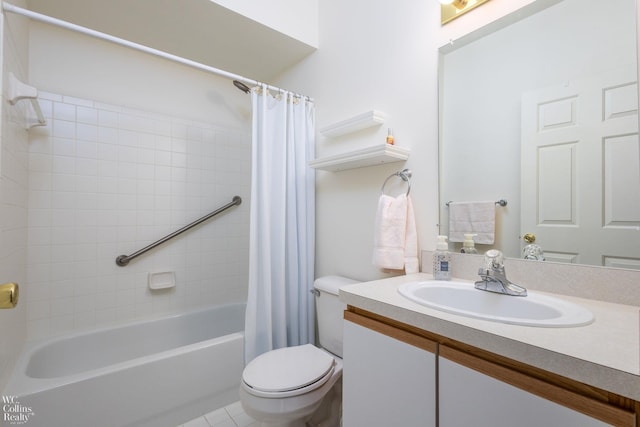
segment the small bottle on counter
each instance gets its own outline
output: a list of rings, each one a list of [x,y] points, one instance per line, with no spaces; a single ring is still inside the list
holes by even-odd
[[[386,138],[386,143],[390,145],[394,145],[394,137],[392,133],[392,129],[390,128],[388,128],[388,134]]]
[[[474,254],[478,254],[478,252],[476,248],[475,249],[474,241],[473,237],[478,235],[476,234],[469,234],[465,233],[464,236],[463,246],[461,250],[460,251],[461,253]]]
[[[436,280],[451,280],[451,255],[448,248],[447,236],[439,235],[436,250],[433,256],[433,275]]]

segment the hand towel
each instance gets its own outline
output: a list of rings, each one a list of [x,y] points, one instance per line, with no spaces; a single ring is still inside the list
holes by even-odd
[[[373,261],[374,265],[384,269],[400,270],[405,269],[406,274],[418,272],[418,263],[417,234],[415,226],[415,220],[411,200],[404,194],[394,198],[386,195],[381,195],[379,199],[376,220]]]
[[[478,234],[474,237],[474,241],[479,244],[493,244],[495,239],[495,201],[483,201],[479,202],[451,202],[449,205],[449,242],[464,242],[464,234],[469,233]]]

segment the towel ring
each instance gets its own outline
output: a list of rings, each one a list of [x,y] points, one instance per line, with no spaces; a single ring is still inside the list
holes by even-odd
[[[406,182],[408,187],[407,189],[406,196],[408,196],[410,192],[411,188],[410,178],[412,177],[412,173],[411,170],[407,169],[402,169],[404,170],[400,171],[394,173],[388,177],[387,177],[383,183],[381,190],[381,194],[385,195],[384,194],[385,187],[387,183],[391,178],[396,176],[401,178],[402,180]]]

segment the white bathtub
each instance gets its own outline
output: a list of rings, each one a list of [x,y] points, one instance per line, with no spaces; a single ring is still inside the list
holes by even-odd
[[[21,417],[27,427],[134,427],[172,427],[210,411],[238,400],[238,389],[243,367],[244,303],[209,308],[154,320],[138,322],[118,327],[97,330],[30,344],[23,351],[14,373],[2,395],[14,401],[7,407],[5,402],[0,415],[12,414],[13,423],[4,418],[1,425],[15,425]]]

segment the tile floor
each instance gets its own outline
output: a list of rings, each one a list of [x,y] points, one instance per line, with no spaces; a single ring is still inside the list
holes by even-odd
[[[227,406],[211,412],[181,425],[176,427],[257,427],[258,425],[257,421],[247,415],[241,406],[240,402],[236,402]]]

